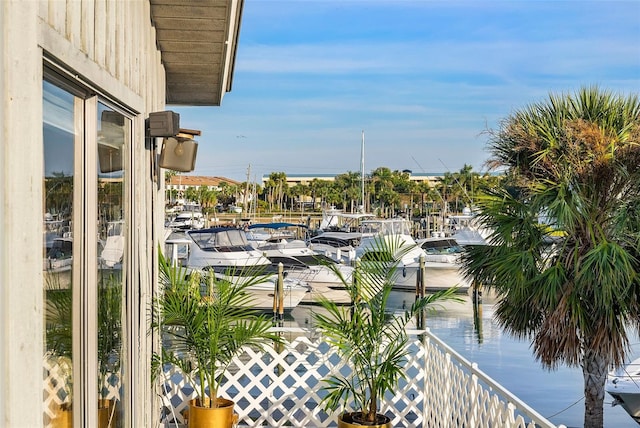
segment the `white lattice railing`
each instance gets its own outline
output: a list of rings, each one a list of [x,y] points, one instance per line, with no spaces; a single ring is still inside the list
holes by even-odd
[[[65,404],[71,406],[72,400],[70,395],[73,385],[73,378],[71,370],[71,360],[63,357],[57,357],[50,355],[45,355],[43,362],[43,410],[44,428],[48,428],[52,426],[52,421],[57,417],[61,407]],[[105,376],[104,382],[101,388],[100,395],[102,399],[120,401],[120,389],[121,385],[119,373],[112,373]]]
[[[395,394],[384,397],[381,410],[391,417],[393,427],[524,427],[555,427],[551,423],[505,389],[427,331],[411,331],[410,354],[405,370],[407,377],[400,384]],[[331,372],[349,370],[326,343],[315,336],[312,330],[293,328],[279,328],[287,340],[280,350],[271,348],[259,353],[249,349],[235,360],[230,374],[219,395],[234,400],[240,426],[267,426],[320,427],[335,426],[335,415],[325,413],[319,404],[322,398],[321,379]],[[169,427],[184,423],[183,413],[188,407],[188,401],[196,396],[194,387],[176,367],[167,365],[159,390],[163,405],[161,420]]]

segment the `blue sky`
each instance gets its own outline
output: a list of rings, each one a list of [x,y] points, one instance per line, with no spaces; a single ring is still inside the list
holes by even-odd
[[[531,103],[543,101],[549,93],[567,93],[592,85],[621,94],[640,93],[640,1],[519,1],[299,0],[295,1],[245,0],[232,91],[225,94],[221,107],[167,107],[181,114],[181,127],[201,130],[195,175],[223,176],[240,181],[250,180],[260,182],[262,175],[280,171],[289,174],[336,174],[360,171],[362,131],[365,138],[365,173],[383,165],[394,170],[410,169],[416,172],[455,172],[468,163],[476,172],[485,172],[487,129],[496,129],[501,119]]]

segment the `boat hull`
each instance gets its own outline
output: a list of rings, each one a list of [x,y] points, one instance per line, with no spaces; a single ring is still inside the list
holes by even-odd
[[[257,284],[247,287],[247,291],[251,294],[252,299],[252,303],[251,307],[259,310],[272,311],[278,308],[279,302],[276,298],[276,289],[275,282],[268,281],[266,282]],[[296,281],[285,280],[284,282],[282,303],[284,311],[290,311],[298,305],[308,294],[309,288]]]
[[[640,424],[640,358],[617,370],[609,373],[605,387],[605,391],[614,398],[613,406],[620,405],[634,420]]]
[[[459,267],[455,264],[432,262],[425,262],[425,287],[426,291],[437,291],[444,290],[457,286],[460,292],[466,292],[470,286],[461,274]],[[393,277],[394,285],[394,289],[401,290],[416,290],[418,274],[420,268],[418,263],[410,265],[397,267],[396,272]]]

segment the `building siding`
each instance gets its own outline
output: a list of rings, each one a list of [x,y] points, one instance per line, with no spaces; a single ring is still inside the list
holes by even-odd
[[[43,167],[42,100],[43,55],[91,85],[134,115],[133,162],[131,181],[133,185],[128,194],[135,223],[129,240],[132,278],[133,303],[142,316],[136,318],[129,346],[134,377],[130,392],[134,399],[132,426],[155,426],[155,400],[150,389],[149,356],[153,339],[147,336],[147,305],[153,292],[154,276],[154,251],[161,234],[153,226],[163,224],[163,209],[156,209],[162,202],[162,182],[153,175],[151,157],[144,138],[144,121],[149,112],[163,110],[165,97],[165,75],[150,18],[150,6],[147,0],[115,1],[92,0],[62,1],[58,0],[42,1],[6,0],[0,2],[1,39],[4,50],[0,70],[2,105],[0,120],[2,139],[0,154],[0,228],[0,314],[2,350],[0,354],[0,427],[42,427],[42,372],[43,338],[42,263],[42,246],[42,171]]]

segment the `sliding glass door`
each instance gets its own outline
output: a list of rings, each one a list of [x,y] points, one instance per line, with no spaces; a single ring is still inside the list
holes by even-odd
[[[127,249],[128,212],[127,199],[128,154],[132,134],[131,119],[104,100],[73,82],[68,82],[52,71],[43,83],[43,132],[44,150],[43,181],[44,231],[42,255],[43,260],[44,332],[44,388],[43,409],[45,427],[126,427],[127,416],[123,402],[128,392],[126,377],[128,372],[126,343]]]

